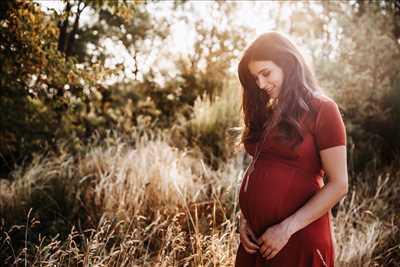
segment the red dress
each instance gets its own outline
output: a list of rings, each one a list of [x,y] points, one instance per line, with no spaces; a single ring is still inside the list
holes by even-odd
[[[268,227],[279,223],[302,207],[306,202],[324,186],[323,175],[324,177],[319,151],[334,146],[346,145],[346,133],[344,124],[337,105],[334,101],[324,95],[315,95],[311,103],[316,108],[317,114],[306,113],[301,120],[304,138],[303,142],[293,150],[286,144],[275,139],[276,129],[272,131],[261,149],[261,153],[249,178],[247,192],[244,191],[245,178],[242,182],[239,195],[239,206],[257,238],[263,234]],[[240,243],[236,254],[235,267],[265,266],[274,267],[305,267],[334,266],[335,252],[331,210],[321,217],[292,235],[287,244],[271,259],[265,260],[259,252],[248,254]],[[248,153],[254,156],[255,150],[255,144],[246,143],[245,148]]]

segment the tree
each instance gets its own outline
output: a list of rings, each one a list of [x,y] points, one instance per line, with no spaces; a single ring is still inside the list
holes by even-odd
[[[88,65],[84,71],[77,66],[75,58],[67,58],[57,48],[59,32],[53,16],[43,13],[37,3],[17,0],[8,4],[7,8],[2,14],[0,30],[0,37],[2,41],[0,48],[0,59],[2,63],[0,67],[0,139],[1,171],[5,174],[13,168],[12,164],[19,163],[27,156],[42,149],[55,146],[59,136],[68,136],[74,129],[80,131],[74,123],[73,113],[79,112],[79,107],[92,91],[101,90],[101,81],[112,72],[97,65]]]
[[[329,9],[333,20],[338,24],[337,37],[338,44],[337,55],[333,60],[321,60],[318,66],[325,66],[319,69],[328,90],[333,93],[343,109],[348,126],[350,147],[354,148],[352,157],[353,159],[354,169],[360,169],[373,160],[377,160],[384,164],[393,160],[400,151],[399,112],[398,108],[400,104],[399,87],[400,52],[399,35],[396,35],[398,24],[396,20],[399,10],[397,1],[376,1],[370,2],[358,1],[355,5],[351,6],[335,3],[325,4],[325,8]]]

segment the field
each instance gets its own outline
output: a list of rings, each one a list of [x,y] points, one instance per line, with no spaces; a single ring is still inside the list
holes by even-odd
[[[168,134],[158,134],[141,136],[134,146],[115,138],[113,142],[104,146],[94,145],[83,154],[74,156],[66,154],[37,157],[32,163],[13,172],[14,182],[1,183],[1,210],[7,224],[2,220],[1,256],[9,263],[20,264],[27,262],[34,266],[75,265],[92,266],[229,266],[233,264],[238,242],[238,193],[245,154],[239,153],[217,170],[207,167],[194,151],[181,151],[168,142]],[[337,250],[336,261],[339,266],[399,266],[399,203],[400,174],[398,166],[390,166],[381,170],[369,169],[350,177],[351,187],[348,194],[334,209],[334,227]]]

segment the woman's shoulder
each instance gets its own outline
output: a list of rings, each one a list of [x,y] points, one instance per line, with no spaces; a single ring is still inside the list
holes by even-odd
[[[319,149],[320,150],[339,145],[346,145],[346,131],[345,126],[338,104],[331,98],[323,94],[316,94],[313,98],[313,102],[317,110],[317,111],[313,125],[313,132],[316,139],[316,143]]]
[[[337,103],[331,98],[325,94],[320,92],[315,92],[312,94],[311,103],[317,112],[318,111],[322,108],[332,106],[337,106]]]
[[[312,111],[307,114],[309,114],[306,118],[305,122],[310,128],[315,130],[320,122],[328,120],[333,117],[338,116],[340,113],[337,103],[330,97],[323,93],[318,92],[312,94],[311,101]]]

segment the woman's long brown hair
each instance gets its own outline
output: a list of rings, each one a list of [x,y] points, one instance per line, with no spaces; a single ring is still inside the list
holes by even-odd
[[[300,52],[294,44],[286,37],[282,34],[277,32],[268,32],[259,36],[245,51],[238,65],[238,73],[242,88],[242,97],[241,110],[244,124],[241,133],[239,143],[253,143],[258,141],[262,133],[267,134],[275,125],[279,130],[279,136],[292,143],[292,148],[303,141],[303,138],[300,120],[304,112],[314,112],[311,102],[311,98],[315,92],[322,92],[315,79],[311,68],[306,63]],[[258,87],[248,68],[249,61],[263,61],[265,60],[272,61],[282,69],[284,77],[279,96],[279,102],[273,112],[267,109],[266,103],[268,103],[269,99],[268,95]]]

